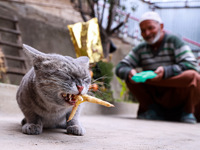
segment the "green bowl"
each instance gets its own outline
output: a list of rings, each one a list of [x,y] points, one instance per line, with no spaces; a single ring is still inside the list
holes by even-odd
[[[131,79],[134,81],[140,83],[138,82],[142,82],[142,83],[146,82],[147,79],[151,79],[157,76],[157,74],[152,71],[148,70],[150,71],[143,71],[139,73],[136,73]]]

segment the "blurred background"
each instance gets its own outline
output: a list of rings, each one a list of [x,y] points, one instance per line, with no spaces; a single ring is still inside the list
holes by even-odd
[[[146,11],[154,11],[159,13],[163,20],[165,31],[171,33],[175,34],[182,38],[192,49],[198,61],[200,60],[200,32],[199,28],[200,24],[200,0],[0,0],[0,82],[5,83],[19,85],[20,82],[25,73],[30,69],[31,65],[30,59],[22,52],[22,44],[24,43],[46,53],[56,53],[73,57],[77,57],[76,47],[68,27],[70,25],[74,26],[77,22],[83,25],[93,18],[97,18],[97,23],[99,27],[99,36],[103,50],[100,58],[94,62],[91,63],[90,68],[93,85],[91,89],[96,95],[96,96],[109,101],[132,102],[131,99],[133,98],[130,94],[124,82],[117,78],[114,74],[116,64],[136,45],[143,41],[138,24],[139,17]],[[89,39],[85,39],[87,44],[88,40]]]

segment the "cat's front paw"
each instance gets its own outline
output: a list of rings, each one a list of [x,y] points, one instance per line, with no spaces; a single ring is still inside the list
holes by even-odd
[[[67,134],[71,134],[75,135],[82,136],[85,134],[86,130],[82,127],[79,125],[71,125],[73,126],[68,126],[67,129]]]
[[[42,133],[42,126],[38,124],[31,124],[27,123],[22,126],[22,131],[24,134],[33,135],[37,135],[41,133]]]

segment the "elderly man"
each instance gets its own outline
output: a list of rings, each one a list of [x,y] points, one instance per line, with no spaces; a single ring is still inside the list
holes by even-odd
[[[116,75],[125,81],[130,91],[139,102],[138,119],[166,120],[179,121],[187,123],[195,123],[200,120],[200,76],[198,73],[198,67],[197,62],[189,46],[185,45],[183,41],[174,35],[166,34],[163,29],[164,25],[159,15],[155,12],[146,12],[140,19],[139,23],[141,31],[142,36],[145,41],[136,47],[132,49],[129,53],[124,59],[120,61],[116,68]],[[136,82],[131,78],[138,73],[136,69],[138,66],[144,70],[142,71],[151,70],[156,73],[156,77],[152,79],[148,79],[145,83],[140,82]]]

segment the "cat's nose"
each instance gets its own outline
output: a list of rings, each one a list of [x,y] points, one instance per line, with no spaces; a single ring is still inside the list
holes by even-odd
[[[79,92],[80,95],[84,87],[79,85],[77,85],[77,88]]]

